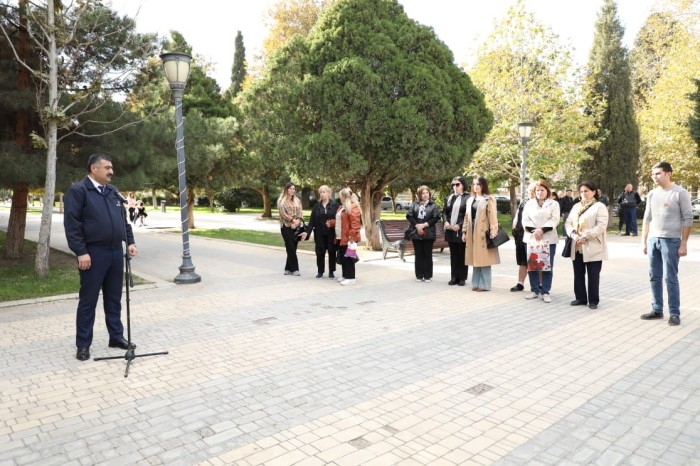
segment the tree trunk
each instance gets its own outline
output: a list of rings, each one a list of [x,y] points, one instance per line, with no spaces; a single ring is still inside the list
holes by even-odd
[[[29,189],[26,183],[15,184],[13,192],[12,202],[7,232],[4,244],[4,258],[9,259],[21,259],[26,223],[27,202]]]
[[[6,259],[19,259],[22,254],[26,225],[26,217],[28,201],[29,185],[25,182],[17,182],[14,186],[10,213],[3,254]],[[30,55],[29,51],[26,13],[28,0],[19,0],[20,23],[17,48],[21,60],[29,61]],[[29,136],[29,114],[27,110],[19,109],[16,114],[16,130],[15,143],[24,151],[30,151]],[[19,91],[25,91],[30,89],[29,72],[25,67],[19,65],[17,87]]]
[[[210,206],[210,210],[212,213],[215,212],[214,200],[213,200],[215,193],[212,189],[205,189],[205,194],[209,202]]]
[[[54,10],[50,3],[47,12],[47,27],[49,42],[49,51],[48,55],[49,65],[48,103],[49,109],[47,137],[47,158],[45,188],[41,222],[35,262],[35,273],[40,277],[47,277],[49,270],[51,224],[54,203],[55,187],[57,143],[57,124],[56,117],[58,105],[57,58],[56,41],[54,23]]]
[[[193,188],[187,188],[187,203],[188,225],[188,229],[195,229],[194,218],[194,202],[195,194]]]
[[[272,218],[271,209],[271,202],[270,198],[269,189],[267,185],[263,185],[261,189],[256,189],[256,191],[260,193],[262,197],[263,201],[263,211],[262,218]]]
[[[361,188],[363,202],[361,204],[362,220],[367,240],[367,249],[374,250],[381,250],[381,241],[379,237],[379,232],[374,222],[379,219],[381,210],[381,201],[383,194],[381,189],[373,188],[369,184],[365,184]]]
[[[312,192],[311,188],[307,187],[302,187],[301,192],[301,197],[302,207],[305,211],[306,210],[310,209],[310,195]]]
[[[151,189],[152,203],[154,211],[155,210],[159,208],[158,203],[156,195],[156,189],[157,188],[153,187]]]

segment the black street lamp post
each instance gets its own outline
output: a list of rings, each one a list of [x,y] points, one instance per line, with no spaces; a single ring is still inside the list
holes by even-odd
[[[201,276],[195,273],[195,267],[191,261],[189,242],[186,177],[183,122],[182,113],[182,100],[190,68],[191,56],[180,53],[165,53],[160,56],[163,63],[164,71],[172,92],[176,108],[176,146],[178,169],[178,176],[180,200],[183,254],[182,255],[182,264],[179,268],[180,272],[173,281],[177,284],[184,284],[197,283],[201,281]]]
[[[518,131],[522,147],[522,154],[520,170],[521,198],[522,204],[528,200],[527,187],[526,166],[527,148],[528,140],[529,140],[533,125],[531,122],[522,122],[518,124]]]

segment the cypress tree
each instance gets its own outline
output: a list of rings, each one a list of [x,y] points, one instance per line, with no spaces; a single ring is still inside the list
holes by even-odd
[[[588,111],[596,115],[597,134],[591,135],[601,143],[597,148],[587,150],[592,158],[582,163],[581,169],[582,177],[596,181],[602,191],[612,198],[628,182],[636,184],[639,161],[639,149],[640,145],[639,130],[636,122],[633,102],[628,51],[622,44],[624,29],[619,21],[616,3],[612,0],[605,0],[596,20],[593,45],[590,53],[587,72],[588,86],[585,98]]]
[[[242,89],[243,83],[247,75],[245,56],[245,48],[241,31],[239,30],[237,33],[235,40],[235,47],[234,58],[231,73],[231,84],[227,91],[227,98],[234,98]]]
[[[691,135],[697,146],[697,156],[700,157],[700,79],[695,79],[694,82],[695,82],[696,90],[689,97],[694,103],[694,110],[693,114],[689,117],[689,124]]]

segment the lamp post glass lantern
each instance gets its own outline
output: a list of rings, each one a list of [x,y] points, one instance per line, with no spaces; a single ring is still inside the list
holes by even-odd
[[[521,196],[521,203],[525,203],[528,199],[527,186],[526,167],[527,145],[529,140],[533,125],[531,122],[522,122],[518,124],[518,131],[522,147],[522,154],[520,172]]]
[[[182,257],[182,264],[179,268],[180,272],[174,279],[175,283],[182,284],[197,283],[201,281],[201,277],[195,273],[195,267],[192,262],[190,253],[188,223],[189,223],[187,203],[186,172],[182,110],[182,100],[190,68],[191,56],[180,53],[165,53],[160,56],[162,61],[165,74],[170,86],[175,103],[176,111],[176,146],[178,169],[178,177],[180,201],[183,252]]]

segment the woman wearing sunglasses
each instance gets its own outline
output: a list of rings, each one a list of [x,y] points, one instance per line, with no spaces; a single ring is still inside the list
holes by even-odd
[[[468,275],[468,267],[465,262],[465,243],[462,238],[462,228],[465,216],[467,201],[469,196],[466,192],[466,181],[464,177],[460,176],[455,176],[451,183],[453,193],[445,200],[444,221],[444,227],[445,239],[448,243],[450,252],[451,278],[447,285],[455,285],[464,286]]]

